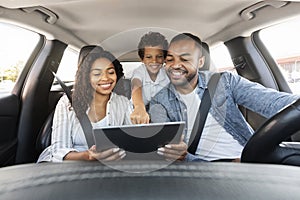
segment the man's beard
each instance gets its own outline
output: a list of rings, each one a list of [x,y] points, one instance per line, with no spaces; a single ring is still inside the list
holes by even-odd
[[[185,79],[181,80],[183,79],[179,80],[174,80],[170,79],[173,85],[177,87],[180,86],[178,87],[183,86],[185,86],[189,84],[191,84],[191,83],[196,76],[197,76],[197,72],[193,73],[192,73],[185,77]]]

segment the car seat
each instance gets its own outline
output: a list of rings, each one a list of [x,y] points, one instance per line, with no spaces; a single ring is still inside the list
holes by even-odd
[[[210,68],[210,52],[208,44],[206,42],[202,42],[203,51],[202,53],[205,58],[205,60],[204,65],[200,68],[198,69],[202,71],[203,71],[211,69]]]

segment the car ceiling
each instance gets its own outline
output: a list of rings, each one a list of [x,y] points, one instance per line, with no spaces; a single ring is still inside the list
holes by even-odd
[[[49,38],[53,37],[65,42],[76,48],[80,47],[87,44],[95,44],[104,43],[108,39],[127,32],[133,33],[136,38],[145,33],[145,30],[169,30],[164,32],[168,37],[179,32],[191,32],[199,36],[205,41],[210,44],[214,44],[220,41],[225,41],[239,35],[248,34],[248,30],[250,31],[260,25],[266,26],[272,21],[276,21],[276,17],[291,17],[299,13],[300,7],[300,3],[293,2],[295,5],[288,4],[279,9],[269,6],[263,6],[253,12],[255,17],[249,20],[245,20],[240,16],[242,11],[260,2],[256,0],[231,1],[225,0],[191,0],[187,1],[181,0],[154,0],[150,1],[130,0],[56,0],[48,1],[24,0],[20,1],[14,0],[0,0],[0,20],[18,21],[18,23],[26,26],[48,35]],[[46,22],[47,16],[40,11],[30,11],[31,7],[36,7],[49,10],[57,18],[52,25]],[[123,37],[115,40],[116,41],[122,40],[123,46],[132,41]]]

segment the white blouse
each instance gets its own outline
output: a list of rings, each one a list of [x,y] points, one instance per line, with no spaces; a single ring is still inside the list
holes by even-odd
[[[51,145],[44,150],[39,157],[38,162],[48,161],[57,162],[61,162],[67,153],[74,151],[79,152],[88,150],[88,146],[86,141],[85,136],[79,121],[66,95],[63,95],[59,101],[56,107],[53,120],[52,130]],[[112,93],[111,97],[107,104],[106,113],[106,117],[96,123],[92,123],[93,128],[97,128],[107,126],[114,126],[127,124],[131,124],[130,116],[133,107],[130,101],[126,97]]]

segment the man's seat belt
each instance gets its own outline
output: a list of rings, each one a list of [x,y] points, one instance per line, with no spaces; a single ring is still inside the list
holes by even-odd
[[[90,121],[87,115],[88,114],[84,114],[80,116],[77,113],[76,109],[73,106],[76,115],[80,123],[82,128],[89,148],[93,145],[95,144],[93,129]],[[65,84],[53,71],[51,71],[54,76],[59,83],[66,94],[71,104],[72,104],[72,93],[71,91]]]
[[[188,152],[194,155],[195,155],[198,146],[202,133],[207,116],[210,109],[212,100],[214,96],[216,89],[218,83],[221,75],[220,73],[214,73],[209,80],[207,88],[206,88],[202,97],[198,112],[197,113],[195,121],[190,137],[188,144]]]

